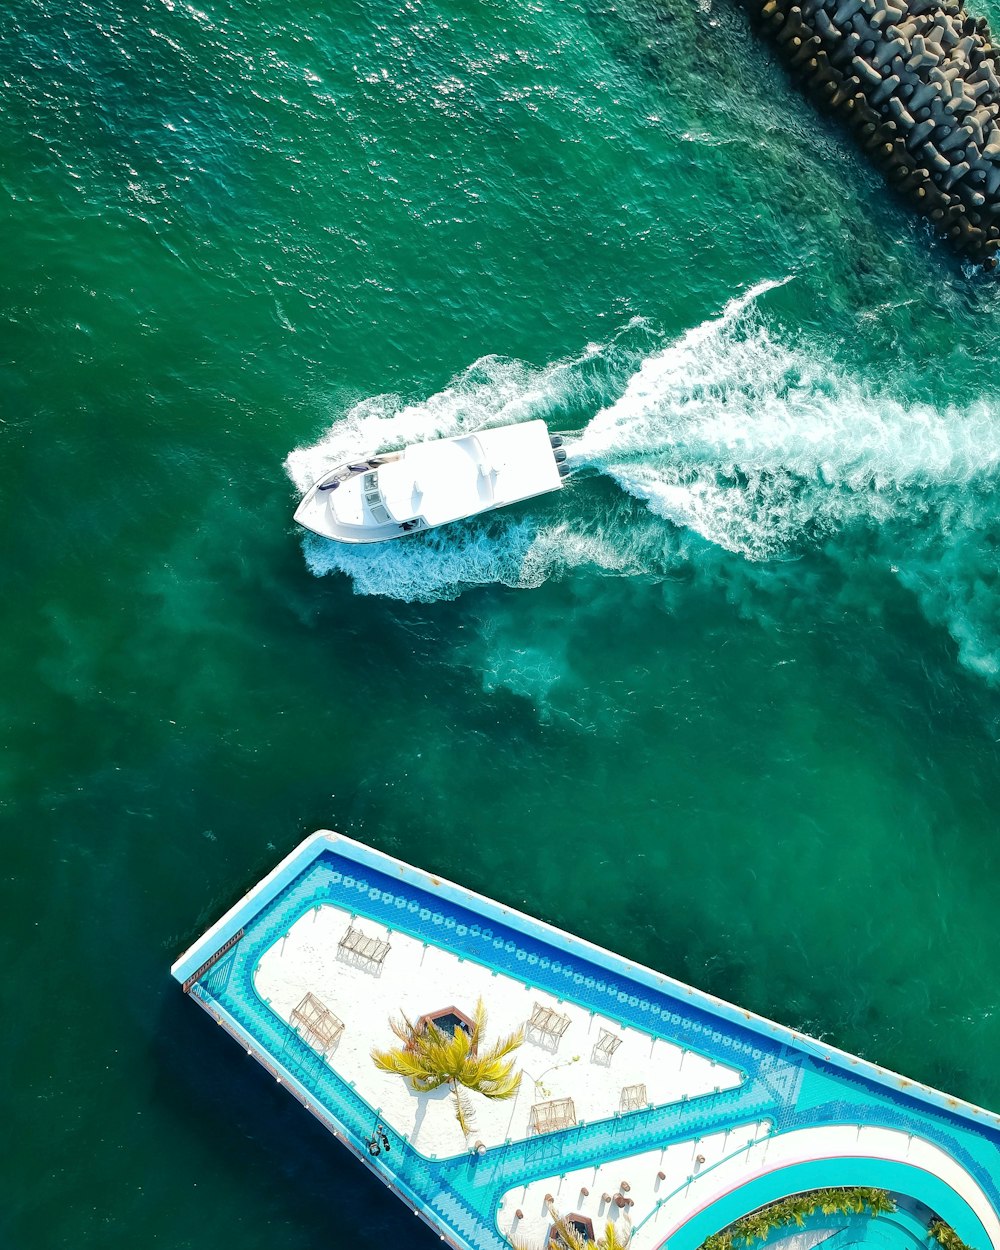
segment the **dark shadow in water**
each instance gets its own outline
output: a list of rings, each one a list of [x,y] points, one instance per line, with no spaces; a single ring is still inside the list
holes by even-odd
[[[275,1225],[267,1243],[277,1248],[344,1243],[377,1250],[391,1244],[430,1248],[441,1242],[402,1202],[387,1201],[385,1186],[364,1166],[195,1003],[187,1000],[177,985],[175,993],[165,994],[152,1048],[154,1082],[148,1099],[157,1116],[174,1121],[178,1139],[209,1144],[215,1184],[222,1180],[231,1190],[268,1195]]]

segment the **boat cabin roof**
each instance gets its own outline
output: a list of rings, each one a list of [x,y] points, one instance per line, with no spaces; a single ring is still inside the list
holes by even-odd
[[[315,486],[296,511],[296,519],[314,531],[347,541],[378,541],[415,528],[430,528],[559,488],[562,483],[544,420],[537,419],[524,423],[414,444],[388,458],[360,463],[338,479],[333,489]],[[363,532],[373,537],[351,538],[351,532]]]
[[[489,466],[477,436],[470,436],[452,441],[416,444],[407,448],[401,459],[382,466],[378,472],[378,483],[386,509],[394,520],[400,522],[422,516],[430,527],[454,518],[472,514],[490,506],[493,501],[493,488]]]

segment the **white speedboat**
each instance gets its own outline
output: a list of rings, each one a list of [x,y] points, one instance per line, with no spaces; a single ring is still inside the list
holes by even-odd
[[[324,537],[347,543],[371,543],[385,541],[469,517],[561,488],[567,471],[561,435],[550,435],[543,420],[532,421],[455,437],[413,444],[400,451],[342,464],[314,483],[299,503],[293,518],[304,527]]]

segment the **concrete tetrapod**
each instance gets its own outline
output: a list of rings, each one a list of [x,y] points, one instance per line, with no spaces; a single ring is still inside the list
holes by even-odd
[[[754,25],[773,45],[797,84],[818,106],[840,118],[890,186],[930,221],[939,234],[961,255],[994,270],[1000,237],[1000,51],[994,50],[987,22],[967,14],[959,0],[744,0]]]

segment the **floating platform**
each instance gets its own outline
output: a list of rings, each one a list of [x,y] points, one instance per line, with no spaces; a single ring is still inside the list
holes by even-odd
[[[851,1243],[868,1240],[860,1223],[872,1226],[879,1246],[927,1245],[926,1224],[940,1218],[972,1250],[1000,1250],[1000,1117],[787,1029],[335,833],[322,831],[310,836],[176,961],[171,973],[197,1002],[455,1250],[501,1250],[513,1243],[545,1250],[554,1221],[561,1217],[599,1236],[610,1221],[634,1250],[693,1250],[741,1216],[791,1194],[828,1187],[865,1186],[888,1190],[898,1202],[898,1215],[853,1220]],[[524,1042],[512,1055],[521,1085],[505,1102],[466,1093],[461,1124],[448,1087],[417,1094],[402,1077],[376,1068],[370,1051],[394,1045],[389,1018],[436,1019],[467,1028],[481,999],[488,1013],[484,1044],[523,1028]]]

